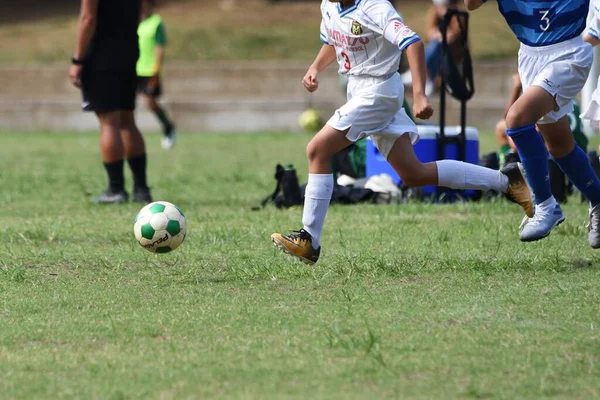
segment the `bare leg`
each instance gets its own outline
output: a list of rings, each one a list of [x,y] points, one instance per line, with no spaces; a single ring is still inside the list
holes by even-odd
[[[135,122],[134,113],[133,111],[121,111],[120,114],[121,121],[120,134],[124,148],[124,153],[127,158],[131,158],[145,154],[145,144],[144,139]]]
[[[148,188],[146,175],[147,165],[147,158],[144,139],[136,124],[133,111],[121,111],[121,134],[127,159],[134,178],[134,201],[147,202],[151,201],[150,192]]]
[[[93,200],[96,203],[120,203],[127,200],[127,196],[124,192],[124,179],[123,168],[124,148],[120,133],[120,115],[118,111],[114,112],[96,113],[100,123],[100,147],[103,160],[108,179],[108,190],[98,197]]]
[[[103,161],[106,163],[111,163],[117,161],[123,160],[124,156],[124,148],[120,133],[120,115],[118,111],[114,112],[96,113],[100,123],[100,145]]]

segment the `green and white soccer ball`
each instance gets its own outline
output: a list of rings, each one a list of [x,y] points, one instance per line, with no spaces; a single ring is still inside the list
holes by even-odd
[[[147,250],[154,253],[167,253],[173,251],[182,244],[186,236],[187,228],[185,216],[178,207],[168,202],[158,201],[147,205],[141,209],[135,218],[134,227],[134,233],[139,244]]]

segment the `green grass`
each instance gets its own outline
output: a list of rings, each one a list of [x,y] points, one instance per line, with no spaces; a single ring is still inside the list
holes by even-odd
[[[174,152],[159,151],[157,136],[149,136],[150,178],[156,197],[180,205],[188,219],[189,233],[185,244],[172,254],[157,256],[146,252],[135,242],[132,229],[138,206],[95,207],[87,201],[105,185],[94,134],[7,133],[1,134],[0,160],[0,398],[82,398],[114,399],[137,398],[311,398],[334,399],[369,398],[597,398],[600,394],[600,256],[586,245],[586,207],[573,200],[565,209],[569,219],[546,240],[528,245],[518,242],[517,229],[522,213],[508,202],[444,205],[335,206],[330,209],[324,234],[322,260],[314,267],[305,266],[272,249],[269,233],[300,227],[301,209],[249,211],[273,187],[273,164],[290,161],[299,166],[301,181],[306,176],[303,148],[309,137],[300,135],[183,135]],[[489,148],[493,139],[484,135],[484,148]]]
[[[172,1],[160,9],[166,25],[169,39],[167,54],[168,60],[186,62],[221,61],[233,62],[274,60],[307,61],[314,59],[320,46],[318,33],[321,16],[318,2],[270,4],[265,0],[248,0],[237,2],[233,8],[224,7],[227,1],[180,1]],[[0,65],[63,63],[71,57],[75,40],[77,9],[74,5],[72,16],[54,16],[50,13],[46,18],[31,21],[10,23],[0,26],[0,41],[3,45],[0,54]],[[494,4],[490,4],[472,14],[470,22],[471,52],[476,59],[517,58],[518,43]],[[414,0],[399,2],[398,9],[407,23],[424,37],[425,13],[431,2]]]

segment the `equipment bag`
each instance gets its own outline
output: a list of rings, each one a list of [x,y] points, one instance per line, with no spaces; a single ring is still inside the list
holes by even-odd
[[[296,205],[302,205],[304,201],[300,188],[297,175],[295,168],[291,164],[284,168],[280,163],[276,167],[275,177],[276,183],[276,187],[273,193],[265,198],[261,203],[260,207],[253,208],[256,209],[264,208],[270,201],[278,208],[289,208]]]

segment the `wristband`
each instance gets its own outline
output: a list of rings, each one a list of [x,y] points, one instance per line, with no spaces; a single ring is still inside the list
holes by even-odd
[[[71,58],[71,63],[75,65],[83,65],[84,63],[84,61],[76,58],[74,57]]]

